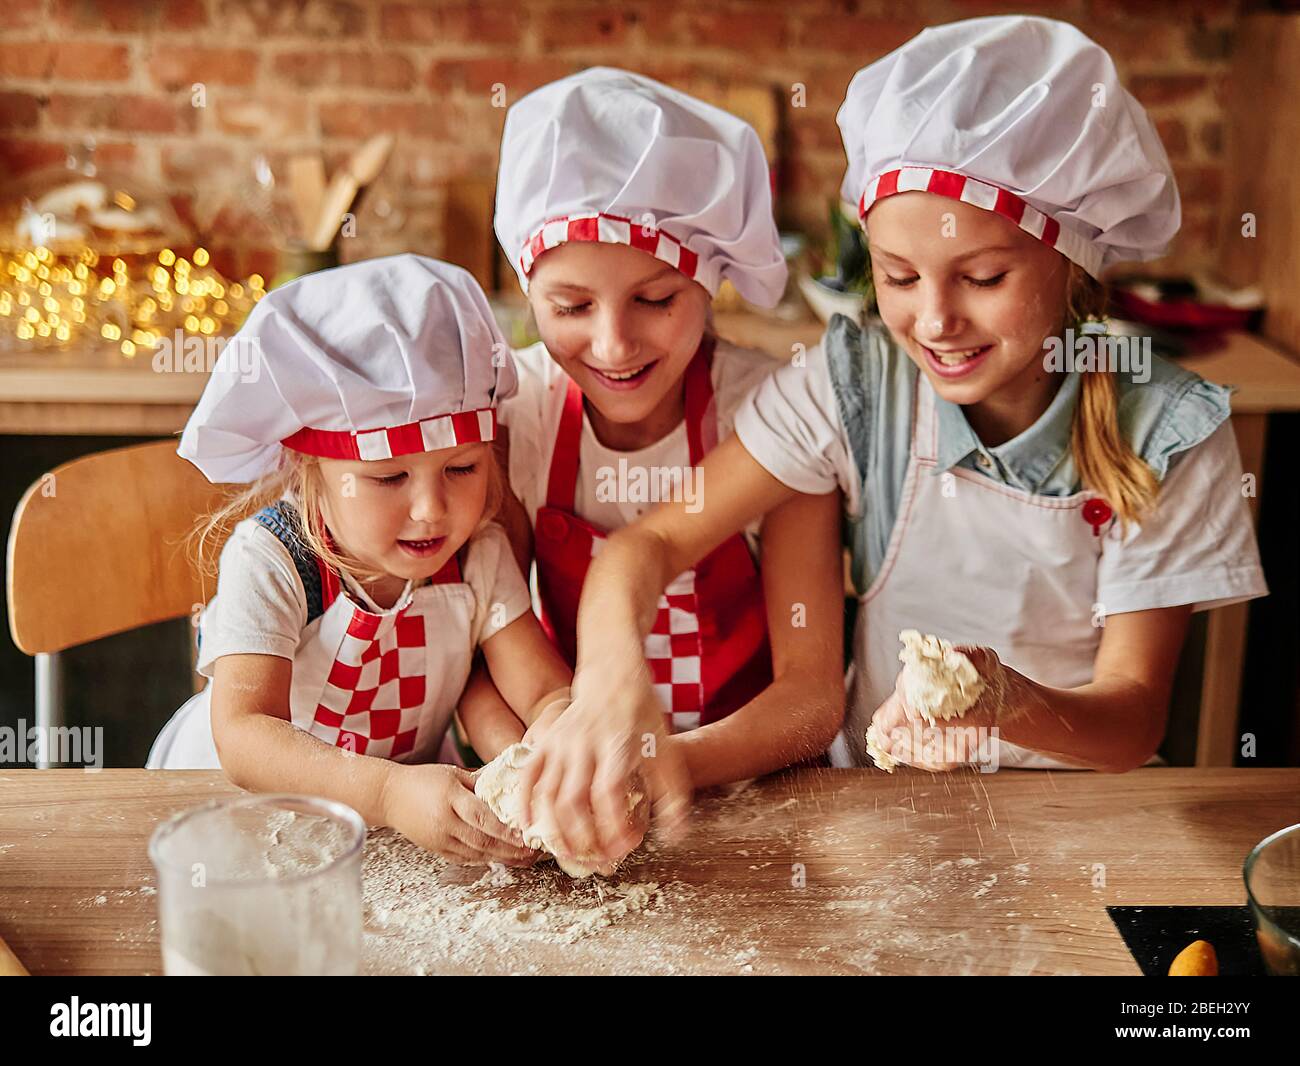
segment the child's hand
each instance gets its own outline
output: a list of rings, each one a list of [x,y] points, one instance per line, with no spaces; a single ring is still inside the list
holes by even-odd
[[[486,865],[496,861],[511,866],[529,866],[541,856],[539,852],[524,847],[520,833],[505,826],[475,794],[473,775],[462,768],[443,764],[397,765],[389,782],[385,801],[386,822],[413,842],[452,862],[467,865]]]
[[[523,742],[535,747],[540,738],[552,726],[555,721],[570,705],[572,700],[570,691],[566,689],[561,693],[557,693],[545,698],[547,702],[524,734]]]
[[[871,723],[872,736],[879,749],[895,761],[933,772],[949,771],[979,761],[993,739],[987,732],[995,726],[999,708],[1005,705],[1011,677],[1020,677],[1002,665],[992,648],[960,647],[960,651],[969,657],[986,685],[979,698],[961,717],[932,724],[918,711],[908,705],[903,688],[904,671],[900,670],[894,691],[874,713]]]

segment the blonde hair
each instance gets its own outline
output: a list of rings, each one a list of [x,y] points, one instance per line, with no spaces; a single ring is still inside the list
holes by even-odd
[[[303,547],[318,557],[333,571],[346,574],[361,584],[384,578],[386,574],[364,563],[336,544],[324,525],[324,482],[319,458],[285,448],[278,469],[250,485],[233,490],[222,504],[199,521],[190,535],[192,555],[197,559],[199,572],[210,579],[217,577],[220,552],[237,523],[286,497],[293,499],[294,509],[287,514],[293,535]],[[488,485],[483,513],[475,531],[480,531],[497,516],[504,499],[504,477],[494,447],[488,450]]]
[[[1081,483],[1105,499],[1120,521],[1121,528],[1140,519],[1154,503],[1159,490],[1159,483],[1152,469],[1135,453],[1121,434],[1118,419],[1118,396],[1113,374],[1103,368],[1084,371],[1072,427],[1071,444],[1074,461]],[[1105,318],[1106,296],[1104,285],[1071,262],[1067,299],[1067,325],[1077,329],[1083,322]]]

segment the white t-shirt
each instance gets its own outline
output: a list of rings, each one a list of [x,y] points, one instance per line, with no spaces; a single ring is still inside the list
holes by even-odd
[[[510,448],[509,477],[512,488],[535,525],[537,510],[545,504],[550,468],[569,378],[541,342],[514,353],[520,382],[517,393],[499,407],[498,417],[509,429]],[[689,466],[689,444],[684,420],[664,438],[645,448],[630,453],[607,448],[597,438],[589,420],[584,413],[580,450],[580,467],[575,490],[575,514],[603,531],[612,532],[634,521],[655,505],[651,502],[629,499],[602,499],[598,489],[598,471],[618,471],[621,459],[628,468],[680,470]],[[734,415],[742,400],[781,364],[763,352],[741,348],[718,338],[712,361],[711,372],[719,442],[732,432]],[[745,531],[751,552],[756,554],[759,522]]]
[[[288,550],[271,531],[251,518],[237,524],[221,553],[217,592],[203,611],[200,627],[201,640],[198,673],[212,678],[214,662],[221,656],[233,654],[267,654],[293,660],[307,625],[306,593]],[[429,636],[442,642],[458,636],[476,647],[530,609],[529,591],[501,527],[493,522],[470,539],[461,578],[473,591],[475,603],[471,633],[456,635],[440,632]],[[367,609],[379,610],[356,584],[347,579],[348,593]]]

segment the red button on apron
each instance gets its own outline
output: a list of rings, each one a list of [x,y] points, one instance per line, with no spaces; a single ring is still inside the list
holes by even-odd
[[[1100,536],[1102,526],[1113,518],[1113,510],[1107,502],[1100,498],[1092,498],[1085,502],[1082,509],[1083,518],[1093,527],[1094,536]]]

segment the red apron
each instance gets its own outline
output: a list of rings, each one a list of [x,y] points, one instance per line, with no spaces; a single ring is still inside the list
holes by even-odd
[[[743,536],[733,535],[693,569],[677,576],[660,598],[657,618],[645,642],[646,657],[656,691],[664,703],[669,733],[681,732],[718,720],[750,701],[772,682],[762,582]],[[574,665],[578,603],[588,567],[607,534],[573,513],[583,424],[583,394],[570,379],[549,473],[546,504],[536,512],[535,551],[544,627],[570,663]],[[713,396],[711,380],[712,338],[705,338],[685,374],[685,413],[691,465],[697,467],[704,459],[703,428]]]

